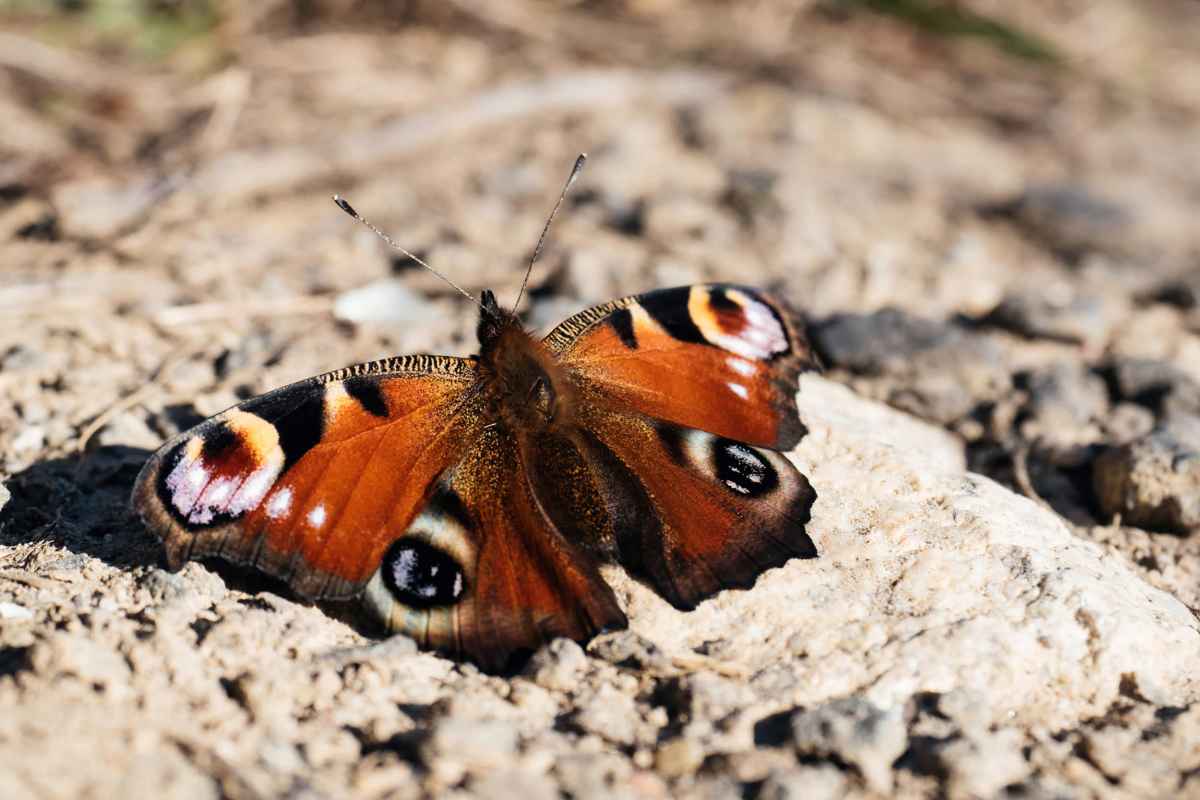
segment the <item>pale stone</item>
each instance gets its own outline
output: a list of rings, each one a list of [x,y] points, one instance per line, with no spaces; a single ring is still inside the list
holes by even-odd
[[[1117,696],[1122,680],[1133,680],[1142,694],[1155,703],[1182,705],[1197,699],[1199,686],[1192,667],[1200,657],[1200,631],[1191,612],[1178,599],[1145,583],[1121,557],[1073,535],[1057,515],[983,477],[963,471],[962,449],[951,435],[808,374],[799,395],[801,416],[811,432],[791,456],[819,493],[808,528],[821,554],[818,559],[793,562],[762,575],[753,591],[726,591],[684,615],[641,586],[623,581],[632,629],[672,658],[682,658],[706,642],[722,639],[723,670],[760,675],[764,702],[810,706],[855,692],[882,709],[897,707],[915,692],[967,690],[986,704],[986,721],[1011,723],[1014,718],[1056,726],[1104,711]]]

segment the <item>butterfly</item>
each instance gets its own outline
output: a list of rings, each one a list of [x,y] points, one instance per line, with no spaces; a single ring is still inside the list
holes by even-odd
[[[148,527],[161,538],[172,570],[191,559],[220,558],[282,578],[298,596],[314,601],[358,600],[385,629],[495,671],[558,636],[584,641],[601,632],[627,627],[627,618],[598,566],[617,563],[678,609],[689,610],[722,589],[751,587],[760,573],[792,559],[818,556],[806,528],[817,493],[783,453],[806,434],[795,402],[800,373],[816,365],[798,317],[772,295],[744,285],[705,284],[658,290],[618,299],[572,315],[539,341],[487,290],[479,295],[478,354],[468,358],[411,354],[348,367],[294,383],[239,404],[174,437],[149,458],[136,481],[131,502]]]

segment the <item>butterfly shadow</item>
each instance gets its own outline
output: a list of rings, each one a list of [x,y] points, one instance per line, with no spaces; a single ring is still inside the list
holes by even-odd
[[[161,556],[159,543],[142,530],[141,524],[129,508],[129,495],[141,465],[149,455],[149,450],[117,445],[99,447],[88,453],[41,461],[11,476],[4,484],[12,496],[0,511],[0,546],[43,543],[64,549],[73,554],[91,556],[119,568],[157,565]]]
[[[130,495],[140,469],[150,455],[149,450],[121,445],[101,446],[83,454],[41,461],[11,476],[4,484],[12,496],[0,510],[0,546],[43,544],[66,550],[70,554],[53,562],[54,570],[82,567],[80,556],[90,556],[121,570],[166,567],[163,546],[144,526],[130,506]],[[222,562],[205,560],[206,567],[215,570],[230,587],[252,594],[265,590],[296,601],[284,582]],[[44,567],[48,562],[34,561]]]

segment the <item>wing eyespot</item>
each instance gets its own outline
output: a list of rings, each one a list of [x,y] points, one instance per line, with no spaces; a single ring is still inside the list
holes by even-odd
[[[716,436],[703,431],[682,429],[667,425],[659,425],[656,429],[659,437],[673,461],[682,466],[690,466],[735,494],[750,498],[762,497],[776,490],[780,484],[778,471],[758,449],[734,440]]]
[[[272,424],[249,413],[236,410],[229,412],[208,432],[184,439],[165,454],[156,480],[158,493],[163,506],[183,529],[192,531],[234,522],[258,506],[271,490],[283,467],[285,456],[279,445],[277,432]]]
[[[779,484],[779,478],[775,469],[762,454],[755,449],[741,443],[726,439],[716,439],[712,442],[711,449],[714,471],[718,480],[731,491],[747,497],[760,497],[773,491]]]
[[[394,543],[389,549],[383,561],[382,574],[384,582],[396,601],[412,609],[423,610],[438,607],[451,606],[459,602],[467,592],[467,575],[452,555],[424,541],[413,538],[404,538]]]

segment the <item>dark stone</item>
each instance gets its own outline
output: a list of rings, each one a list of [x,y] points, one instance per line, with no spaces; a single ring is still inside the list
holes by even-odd
[[[1062,362],[1028,373],[1017,383],[1028,391],[1029,398],[1026,404],[1026,412],[1038,422],[1046,433],[1060,433],[1064,427],[1080,428],[1103,418],[1109,410],[1108,391],[1104,380],[1081,364],[1068,362]]]
[[[1194,272],[1184,276],[1163,281],[1156,286],[1146,295],[1145,299],[1177,307],[1184,310],[1190,310],[1200,307],[1200,268]]]
[[[1134,403],[1150,409],[1158,416],[1163,417],[1173,414],[1200,414],[1200,385],[1188,375],[1167,362],[1147,359],[1117,359],[1105,366],[1101,372],[1108,382],[1110,392],[1116,400]]]
[[[983,215],[1008,218],[1028,236],[1067,260],[1075,261],[1088,252],[1118,250],[1132,217],[1126,207],[1095,194],[1085,187],[1064,183],[1031,185],[1015,198],[984,206],[980,210]]]
[[[928,320],[894,309],[886,309],[870,314],[839,314],[813,326],[811,331],[815,346],[826,364],[873,378],[872,393],[899,408],[939,424],[951,424],[971,414],[973,410],[1008,394],[1011,388],[1011,376],[997,344],[959,324]]]
[[[1108,312],[1108,308],[1101,298],[1093,295],[1077,295],[1064,302],[1055,302],[1040,292],[1030,291],[1007,296],[980,321],[984,324],[1000,328],[1033,339],[1041,339],[1084,344],[1104,341],[1116,320]]]
[[[962,331],[949,324],[910,315],[900,309],[888,308],[869,314],[837,314],[813,326],[811,331],[813,344],[828,365],[844,368],[860,374],[881,374],[895,371],[907,365],[913,356],[962,339]]]
[[[1173,416],[1148,436],[1104,451],[1093,464],[1093,485],[1098,505],[1102,513],[1108,516],[1120,515],[1122,522],[1151,530],[1183,534],[1200,529],[1200,417],[1180,414]]]

